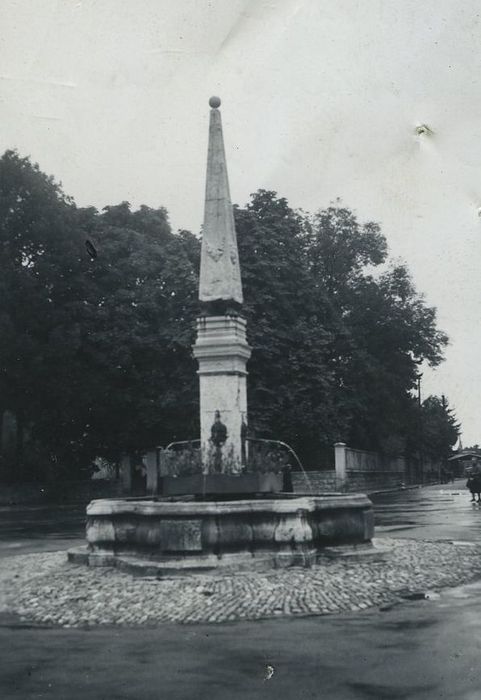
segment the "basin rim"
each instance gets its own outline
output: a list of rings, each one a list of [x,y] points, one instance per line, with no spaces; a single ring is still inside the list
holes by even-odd
[[[321,510],[346,509],[364,509],[372,507],[372,501],[364,494],[347,494],[349,495],[317,496],[288,499],[267,499],[220,501],[182,501],[172,502],[118,499],[99,499],[91,501],[87,507],[87,516],[96,516],[120,514],[131,514],[159,516],[176,516],[239,514],[272,512],[277,513],[294,513],[300,510],[310,512]]]

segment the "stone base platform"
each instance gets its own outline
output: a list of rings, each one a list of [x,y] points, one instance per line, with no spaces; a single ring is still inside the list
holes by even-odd
[[[326,548],[342,545],[364,545],[370,543],[374,532],[374,515],[371,501],[365,495],[330,495],[312,497],[259,499],[231,501],[193,501],[185,502],[118,500],[93,500],[87,508],[87,550],[82,553],[71,552],[70,559],[94,566],[118,566],[132,571],[140,566],[146,572],[151,565],[152,575],[183,572],[208,571],[224,568],[241,570],[275,568],[294,566],[309,567],[316,563]]]
[[[267,555],[263,557],[253,557],[249,555],[242,555],[235,558],[221,557],[206,557],[200,558],[190,557],[160,561],[133,556],[102,554],[90,551],[89,546],[82,546],[68,551],[68,561],[75,564],[81,564],[93,567],[113,567],[120,571],[136,576],[164,579],[200,574],[217,574],[224,573],[229,576],[234,572],[264,572],[270,569],[278,568],[275,557]],[[313,557],[311,564],[321,564],[328,560],[382,561],[391,553],[391,549],[378,543],[370,542],[359,545],[343,545],[323,549]]]
[[[87,546],[76,548],[68,551],[68,559],[71,563],[84,564],[93,567],[105,567],[109,566],[130,574],[146,577],[166,578],[189,575],[219,573],[223,571],[230,574],[234,571],[257,571],[261,572],[276,567],[276,560],[270,555],[253,557],[249,554],[241,554],[231,557],[218,557],[214,555],[200,557],[190,556],[175,559],[159,560],[134,555],[106,554],[90,551],[88,544]],[[372,547],[368,543],[365,547]]]

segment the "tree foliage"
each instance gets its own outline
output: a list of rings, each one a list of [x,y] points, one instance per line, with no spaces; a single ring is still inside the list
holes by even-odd
[[[13,463],[3,463],[3,473],[25,478],[30,474],[73,472],[97,456],[115,460],[122,453],[198,436],[198,382],[190,345],[194,343],[200,239],[186,231],[172,232],[165,209],[142,206],[134,212],[127,202],[97,210],[77,207],[56,182],[28,160],[9,150],[0,160],[0,416],[8,411],[17,417],[17,441]],[[308,465],[317,467],[338,439],[357,447],[395,451],[416,451],[417,404],[412,395],[421,362],[437,366],[448,338],[437,329],[435,311],[418,295],[404,265],[389,265],[386,242],[377,223],[360,223],[354,213],[339,204],[311,216],[292,210],[285,199],[260,189],[245,207],[235,209],[249,339],[254,351],[249,364],[249,425],[257,435],[289,441]],[[426,432],[435,445],[452,441],[455,419],[441,440],[435,404],[426,410]]]
[[[387,245],[378,225],[371,222],[361,225],[352,211],[342,207],[330,207],[310,217],[292,211],[285,200],[271,192],[259,191],[245,209],[235,211],[251,341],[255,349],[250,364],[250,421],[270,437],[289,439],[309,464],[319,463],[327,447],[339,439],[359,448],[404,452],[409,445],[412,425],[416,418],[416,405],[412,395],[421,362],[434,366],[439,365],[447,338],[436,326],[436,314],[416,291],[404,265],[386,265]]]
[[[165,210],[143,207],[132,213],[127,202],[99,213],[94,209],[78,209],[62,192],[60,186],[14,152],[6,152],[0,162],[0,241],[2,260],[0,316],[0,397],[2,412],[9,408],[17,417],[18,431],[17,468],[40,470],[41,463],[59,470],[63,466],[82,465],[95,456],[116,457],[124,450],[153,445],[198,432],[194,408],[197,397],[194,363],[190,353],[196,302],[196,269],[191,260],[198,256],[198,240],[189,233],[172,234]],[[28,435],[28,450],[20,449]],[[93,246],[97,257],[88,255]]]
[[[445,462],[451,453],[453,447],[457,441],[459,433],[460,426],[456,419],[453,409],[450,408],[446,397],[429,396],[423,403],[421,412],[422,428],[422,445],[424,454],[429,457],[432,461]]]
[[[319,442],[318,436],[324,434],[328,440],[334,436],[332,432],[334,407],[333,378],[328,362],[331,334],[323,322],[323,306],[318,305],[320,290],[314,292],[308,260],[309,252],[309,229],[304,218],[290,209],[285,198],[278,199],[273,192],[259,191],[245,209],[236,208],[235,215],[245,300],[244,311],[248,322],[249,340],[254,350],[249,365],[249,419],[251,428],[261,435],[290,442],[305,455]]]

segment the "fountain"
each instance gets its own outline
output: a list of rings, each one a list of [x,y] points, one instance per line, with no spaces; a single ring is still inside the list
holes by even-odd
[[[246,366],[252,352],[246,340],[246,322],[242,315],[243,294],[235,228],[226,167],[219,98],[213,96],[211,100],[205,205],[199,289],[200,315],[197,320],[197,339],[192,351],[199,364],[201,445],[193,451],[189,472],[163,476],[162,495],[148,499],[112,499],[94,500],[87,507],[87,548],[68,553],[70,560],[100,566],[116,566],[130,570],[162,574],[178,571],[204,571],[222,567],[259,568],[314,564],[327,548],[334,545],[364,545],[370,543],[374,531],[372,503],[364,494],[295,494],[282,492],[282,474],[277,460],[270,460],[264,451],[259,469],[259,455],[248,435]]]

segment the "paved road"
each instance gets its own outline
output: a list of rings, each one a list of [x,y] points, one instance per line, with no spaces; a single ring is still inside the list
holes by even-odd
[[[387,612],[369,612],[352,616],[318,617],[206,626],[162,626],[156,629],[99,629],[95,631],[9,628],[6,624],[0,628],[1,663],[0,682],[3,700],[48,698],[58,700],[158,700],[162,697],[177,700],[257,700],[268,698],[292,700],[315,699],[339,700],[406,699],[480,700],[481,696],[480,650],[481,646],[480,586],[450,594],[437,601],[407,603]],[[267,665],[275,669],[271,679],[265,680]]]
[[[417,539],[434,540],[481,541],[481,506],[470,503],[471,495],[465,486],[466,480],[462,479],[448,485],[439,485],[390,493],[378,494],[371,497],[375,505],[376,519],[376,536],[388,535],[395,537],[407,537]]]
[[[0,506],[0,559],[10,555],[23,554],[46,551],[56,551],[83,544],[85,527],[85,506],[51,506],[39,505],[37,506]]]
[[[174,700],[283,698],[297,700],[325,698],[331,700],[408,699],[481,700],[481,583],[445,592],[437,599],[407,602],[387,610],[351,615],[297,618],[216,625],[177,626],[164,625],[154,629],[123,629],[69,630],[30,628],[4,618],[0,628],[0,685],[2,699],[34,700],[38,698],[84,700],[155,700],[166,697]],[[481,531],[481,507],[471,506],[462,482],[446,487],[435,487],[375,497],[379,534],[477,542]],[[39,533],[45,526],[49,542],[62,541],[63,533],[35,515],[30,521]],[[26,530],[10,527],[8,537],[27,543]],[[66,547],[70,535],[81,532],[73,514],[70,528],[63,543]],[[274,668],[272,678],[265,680],[267,666]]]

